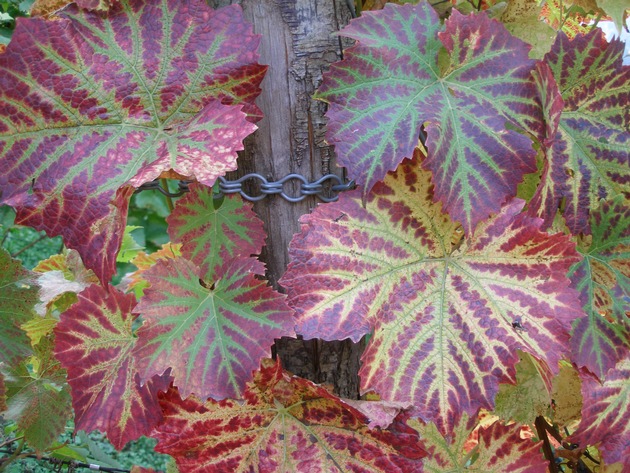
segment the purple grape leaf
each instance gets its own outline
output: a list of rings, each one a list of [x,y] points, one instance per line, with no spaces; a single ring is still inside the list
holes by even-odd
[[[301,233],[294,237],[289,250],[291,261],[280,283],[288,290],[289,304],[297,311],[297,333],[309,338],[358,340],[365,334],[373,331],[360,372],[362,391],[373,389],[385,400],[413,404],[416,414],[426,421],[435,421],[445,433],[463,412],[473,414],[481,407],[492,409],[499,382],[514,382],[518,349],[539,356],[556,373],[559,359],[568,353],[570,323],[582,313],[575,291],[568,287],[567,269],[580,258],[567,235],[549,235],[539,230],[541,221],[520,213],[524,203],[518,200],[511,201],[497,215],[478,226],[473,237],[462,241],[461,227],[452,222],[433,199],[430,175],[415,161],[407,161],[374,188],[363,208],[360,192],[345,193],[338,202],[320,206],[310,215],[303,217]]]
[[[174,388],[159,397],[166,418],[153,432],[152,437],[159,439],[155,450],[175,457],[179,471],[190,473],[256,472],[335,473],[353,472],[372,473],[422,473],[422,461],[425,454],[416,431],[407,425],[405,417],[399,416],[389,429],[368,429],[365,416],[322,387],[304,379],[292,376],[281,369],[280,363],[265,359],[244,392],[245,399],[242,403],[229,399],[218,402],[211,399],[204,403],[193,395],[183,400]]]
[[[630,207],[624,197],[620,195],[611,201],[604,202],[591,215],[590,224],[592,235],[590,245],[578,248],[585,258],[571,267],[569,275],[573,285],[580,293],[580,297],[586,316],[576,320],[571,341],[573,355],[571,359],[580,366],[584,366],[603,381],[607,372],[621,360],[630,356]]]
[[[260,364],[260,360],[269,355],[274,339],[295,334],[293,312],[285,302],[286,297],[278,293],[255,276],[261,272],[262,264],[253,258],[238,258],[226,267],[220,278],[210,281],[201,280],[199,267],[182,257],[160,260],[142,276],[150,284],[135,310],[142,315],[143,323],[138,332],[138,348],[136,354],[142,379],[145,380],[170,368],[175,379],[174,383],[185,398],[193,392],[201,399],[212,397],[216,399],[241,397],[247,381],[251,379],[251,374]]]
[[[58,437],[64,430],[72,414],[70,393],[66,382],[66,373],[52,354],[54,344],[51,336],[42,339],[34,348],[34,354],[38,361],[37,365],[25,361],[13,367],[4,366],[0,365],[5,378],[7,399],[7,411],[1,414],[7,419],[15,421],[19,429],[30,446],[40,453],[46,450]]]
[[[546,473],[548,469],[548,463],[540,451],[541,442],[536,443],[528,439],[522,439],[520,433],[521,427],[517,424],[506,425],[497,421],[487,427],[480,427],[478,444],[474,451],[475,455],[467,451],[465,444],[473,432],[475,425],[470,423],[467,416],[463,416],[455,426],[453,431],[449,433],[449,440],[445,439],[433,423],[419,429],[429,454],[425,462],[425,471],[430,472],[462,472],[470,470],[492,473]]]
[[[626,357],[619,362],[616,367],[609,371],[603,384],[589,376],[582,376],[582,394],[583,400],[582,419],[575,434],[571,436],[571,441],[577,443],[582,447],[589,445],[597,445],[607,465],[620,462],[624,465],[623,471],[630,470],[630,358]]]
[[[169,236],[173,242],[182,244],[182,255],[200,267],[202,279],[212,281],[220,272],[219,267],[236,258],[259,254],[265,242],[263,224],[253,211],[251,204],[245,203],[239,196],[224,196],[221,203],[214,199],[212,189],[204,186],[192,185],[189,194],[178,200],[174,210],[167,219]]]
[[[0,362],[6,362],[14,367],[21,360],[32,354],[30,341],[21,326],[35,316],[34,308],[38,300],[38,288],[35,282],[36,276],[24,268],[19,261],[12,259],[4,249],[0,247]]]
[[[454,10],[443,31],[436,13],[426,1],[414,5],[395,6],[389,3],[379,12],[366,12],[342,31],[341,35],[356,39],[358,43],[345,52],[344,60],[332,65],[315,97],[329,103],[327,140],[335,145],[339,163],[348,168],[350,174],[364,189],[364,196],[405,158],[411,157],[422,126],[426,127],[428,156],[423,165],[432,171],[436,199],[444,203],[446,211],[470,233],[477,223],[499,210],[501,205],[516,193],[516,189],[524,174],[536,170],[535,152],[528,137],[506,128],[506,124],[540,135],[542,118],[535,85],[531,75],[535,62],[528,58],[529,46],[509,34],[505,27],[483,14],[465,17]]]
[[[6,388],[4,378],[4,376],[0,370],[0,412],[7,410],[6,397]]]
[[[562,33],[558,34],[555,44],[545,58],[554,75],[564,106],[559,122],[558,131],[555,135],[548,135],[549,141],[544,145],[548,159],[543,180],[554,196],[553,200],[536,203],[540,206],[551,206],[544,211],[547,226],[550,222],[549,215],[554,215],[561,198],[566,201],[563,214],[571,233],[590,233],[588,212],[597,208],[601,199],[610,198],[622,193],[630,194],[630,106],[630,66],[622,66],[624,43],[618,40],[607,42],[601,30],[596,28],[586,36],[578,35],[571,41]]]
[[[128,442],[148,433],[163,419],[157,400],[157,390],[167,390],[170,383],[168,374],[152,379],[142,387],[133,354],[137,341],[132,331],[133,316],[131,312],[136,303],[135,297],[121,293],[111,286],[106,289],[98,285],[92,285],[78,295],[78,302],[62,314],[55,329],[56,339],[55,355],[68,372],[68,382],[71,387],[76,429],[89,432],[96,429],[106,433],[108,438],[117,449],[121,449]]]
[[[7,50],[0,58],[0,150],[2,201],[17,209],[16,222],[44,230],[49,235],[62,235],[67,246],[78,250],[88,266],[105,283],[115,272],[115,261],[125,225],[128,202],[134,188],[170,169],[211,186],[219,175],[236,168],[236,151],[243,149],[242,140],[256,128],[250,121],[260,114],[254,103],[266,66],[257,65],[259,38],[244,20],[240,6],[234,5],[213,12],[202,0],[146,2],[141,0],[115,2],[107,13],[83,11],[73,4],[65,8],[53,22],[38,18],[20,19]]]

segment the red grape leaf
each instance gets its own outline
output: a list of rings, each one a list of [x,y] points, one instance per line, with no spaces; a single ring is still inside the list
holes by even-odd
[[[465,443],[470,436],[474,428],[474,424],[470,425],[467,415],[463,417],[450,433],[449,440],[445,439],[433,424],[429,424],[419,430],[425,442],[429,455],[425,463],[425,471],[430,472],[441,473],[446,471],[451,472],[481,471],[491,473],[547,473],[548,463],[540,451],[541,442],[536,443],[528,439],[522,439],[520,433],[521,427],[517,424],[505,425],[498,421],[487,427],[480,427],[478,446],[473,452],[466,452]]]
[[[220,274],[219,267],[235,258],[259,254],[266,241],[262,222],[252,210],[251,204],[245,203],[239,196],[225,196],[219,199],[214,199],[212,189],[204,186],[192,185],[189,194],[179,200],[173,212],[167,219],[169,236],[173,242],[182,244],[182,255],[200,267],[202,279],[212,281]]]
[[[589,445],[597,445],[607,465],[621,461],[626,472],[630,467],[630,358],[626,357],[618,363],[616,367],[609,371],[603,384],[589,376],[582,376],[582,394],[583,400],[582,419],[577,431],[571,438],[571,442],[576,442],[582,447]]]
[[[70,394],[66,381],[66,374],[53,354],[53,342],[51,336],[42,339],[34,348],[34,353],[38,361],[37,365],[25,362],[11,368],[0,365],[5,377],[8,410],[2,414],[5,418],[15,421],[28,444],[38,452],[46,450],[65,429],[66,425],[72,414]]]
[[[38,288],[34,283],[35,279],[34,275],[24,268],[19,261],[12,259],[4,249],[0,248],[0,362],[5,362],[14,365],[32,353],[30,342],[26,334],[20,327],[35,315],[34,307],[38,300]]]
[[[170,380],[168,375],[154,379],[141,387],[133,353],[137,340],[132,331],[134,316],[130,313],[136,302],[133,296],[123,294],[110,286],[106,289],[97,285],[92,285],[78,295],[78,302],[61,315],[60,320],[55,329],[56,339],[56,356],[68,372],[68,379],[72,392],[72,402],[75,412],[75,426],[77,430],[91,431],[97,429],[106,433],[108,438],[116,448],[120,449],[128,442],[148,433],[162,418],[156,395],[158,390],[167,390]]]
[[[174,383],[185,397],[194,392],[202,399],[209,398],[241,397],[246,383],[262,358],[269,355],[274,339],[294,334],[294,313],[286,304],[284,295],[278,293],[254,275],[259,274],[262,266],[259,260],[242,258],[233,261],[216,281],[201,280],[198,266],[184,258],[160,260],[142,275],[150,284],[135,310],[142,315],[143,324],[137,333],[139,337],[137,354],[141,378],[145,380],[170,368],[175,379]]]
[[[143,278],[143,274],[154,265],[157,260],[162,259],[172,259],[181,255],[181,245],[168,242],[156,251],[150,254],[140,252],[131,262],[139,269],[127,276],[125,281],[127,285],[124,292],[134,291],[138,300],[143,294],[144,290],[149,284]]]
[[[291,242],[289,253],[292,260],[280,283],[288,289],[289,303],[298,313],[297,332],[305,337],[332,340],[350,339],[357,341],[366,333],[373,331],[360,372],[362,390],[374,389],[385,400],[413,404],[417,414],[426,420],[434,420],[446,432],[463,411],[473,415],[479,407],[492,408],[499,382],[514,382],[517,349],[542,357],[553,372],[557,372],[557,362],[568,350],[570,324],[581,312],[576,292],[568,288],[567,269],[580,258],[568,237],[560,234],[549,235],[538,230],[542,220],[519,214],[524,202],[515,200],[506,205],[499,214],[478,226],[472,238],[461,240],[461,228],[441,212],[441,204],[433,202],[429,173],[422,170],[416,161],[407,161],[374,188],[363,208],[359,192],[345,193],[336,203],[319,206],[313,213],[302,218],[302,230]]]
[[[188,473],[212,473],[257,471],[261,473],[284,472],[309,473],[341,473],[350,471],[400,473],[422,473],[422,459],[425,455],[416,432],[400,418],[387,430],[367,428],[365,416],[346,404],[322,387],[282,371],[280,363],[265,359],[244,392],[245,402],[239,402],[227,399],[219,402],[210,400],[204,404],[193,396],[181,401],[176,389],[159,396],[165,419],[153,432],[152,437],[159,439],[155,450],[175,457],[179,469]]]
[[[602,203],[591,215],[591,226],[592,237],[590,245],[577,248],[584,256],[583,260],[571,267],[569,275],[574,287],[580,292],[580,300],[587,315],[574,323],[574,330],[571,343],[573,353],[572,360],[580,366],[585,366],[600,379],[622,359],[630,357],[630,207],[623,196],[617,196],[614,200]]]
[[[568,227],[574,234],[590,232],[588,213],[598,207],[600,199],[613,197],[621,193],[630,193],[630,110],[630,66],[622,66],[624,43],[618,40],[606,41],[602,31],[596,28],[586,36],[578,35],[572,41],[560,32],[552,49],[544,58],[551,69],[560,91],[564,107],[559,120],[557,133],[547,135],[548,140],[544,145],[547,158],[543,177],[544,193],[553,195],[553,199],[540,199],[536,204],[549,226],[562,198],[566,201],[563,213]],[[547,78],[543,94],[553,97],[557,92],[552,81]],[[555,111],[550,117],[557,119]]]
[[[77,249],[90,269],[105,283],[115,271],[115,256],[121,243],[129,198],[136,187],[170,169],[211,186],[219,175],[236,168],[236,151],[242,149],[242,139],[255,129],[245,113],[259,114],[253,102],[267,66],[257,65],[259,38],[244,20],[240,6],[233,5],[214,12],[201,0],[146,2],[142,0],[117,1],[107,13],[82,11],[75,4],[65,8],[54,21],[32,18],[19,20],[11,42],[0,59],[0,148],[2,202],[17,208],[17,222],[43,230],[49,235],[62,235],[66,246]]]
[[[470,233],[477,223],[500,209],[501,204],[516,193],[516,189],[524,174],[536,170],[535,153],[529,138],[506,127],[506,123],[530,131],[538,137],[542,116],[531,71],[535,63],[528,58],[529,46],[509,34],[504,26],[482,14],[465,17],[454,10],[443,31],[437,16],[427,1],[414,5],[396,6],[388,3],[382,11],[365,12],[340,33],[357,40],[357,44],[345,52],[343,61],[332,65],[315,97],[329,103],[327,140],[335,145],[339,163],[347,167],[351,176],[364,186],[364,196],[406,157],[411,157],[423,123],[426,127],[428,156],[423,166],[432,171],[436,199],[443,202],[446,210],[454,219],[463,223],[466,234]]]

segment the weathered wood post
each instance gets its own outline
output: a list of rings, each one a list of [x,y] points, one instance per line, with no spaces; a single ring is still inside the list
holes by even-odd
[[[340,59],[344,40],[333,34],[346,24],[352,16],[345,0],[210,0],[214,8],[236,2],[242,6],[245,16],[254,26],[254,31],[262,36],[260,48],[261,63],[270,65],[257,102],[265,116],[258,124],[259,129],[246,141],[246,150],[240,154],[238,176],[253,172],[259,173],[269,180],[276,181],[291,173],[301,174],[311,182],[329,173],[341,174],[342,170],[334,164],[334,150],[324,139],[326,105],[311,98],[329,64]],[[355,398],[358,394],[358,379],[357,374],[362,347],[349,341],[335,342],[309,341],[282,339],[276,343],[275,349],[285,368],[296,374],[320,383],[331,383],[340,395]],[[267,263],[269,280],[276,286],[288,263],[288,246],[294,233],[299,230],[298,217],[311,211],[318,202],[316,197],[310,196],[297,203],[288,202],[278,196],[269,196],[254,205],[257,214],[263,219],[268,236],[262,258]],[[285,191],[292,196],[299,196],[299,182],[290,180],[285,186]]]

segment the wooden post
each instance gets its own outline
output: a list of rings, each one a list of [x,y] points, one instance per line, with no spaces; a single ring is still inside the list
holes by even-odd
[[[300,173],[311,182],[329,173],[343,174],[334,162],[334,149],[324,141],[326,104],[310,98],[322,81],[322,74],[331,63],[341,59],[345,40],[333,34],[350,21],[351,13],[345,0],[243,0],[239,1],[211,0],[210,4],[215,8],[231,3],[241,3],[246,18],[254,25],[254,31],[262,36],[260,49],[261,63],[270,65],[257,102],[265,117],[257,124],[259,129],[245,141],[245,151],[240,154],[237,177],[254,171],[275,182],[290,173]],[[332,384],[339,395],[351,398],[358,397],[358,377],[359,359],[363,346],[349,341],[331,342],[283,339],[276,342],[275,349],[285,368],[297,375],[322,383]],[[294,233],[299,230],[299,217],[311,211],[319,201],[311,196],[298,203],[290,203],[278,196],[270,196],[255,204],[254,208],[264,222],[268,238],[262,257],[268,268],[268,278],[275,288],[288,263],[288,246]],[[285,187],[286,192],[294,196],[299,195],[299,184],[294,181]]]

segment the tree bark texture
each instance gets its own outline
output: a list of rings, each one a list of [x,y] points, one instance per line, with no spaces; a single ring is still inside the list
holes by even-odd
[[[343,47],[349,46],[349,41],[333,34],[350,21],[351,15],[346,0],[209,0],[214,8],[237,2],[242,6],[246,18],[253,24],[255,33],[261,34],[260,63],[269,65],[257,103],[265,116],[258,124],[258,130],[245,141],[245,150],[239,154],[239,169],[230,179],[255,171],[271,181],[276,181],[290,173],[299,173],[311,182],[331,172],[341,176],[343,171],[334,164],[334,148],[325,142],[325,118],[326,104],[311,98],[322,80],[322,74],[331,63],[341,59]],[[283,338],[277,341],[274,350],[287,370],[318,383],[331,384],[340,396],[357,399],[359,391],[357,375],[363,344],[354,344],[349,340],[334,342]],[[294,233],[300,230],[299,217],[313,209],[319,201],[315,196],[310,196],[298,203],[289,203],[275,194],[255,203],[253,208],[263,220],[268,237],[261,258],[267,264],[269,281],[278,289],[277,282],[284,272],[288,263],[288,246]],[[298,181],[292,180],[285,184],[284,190],[289,195],[298,196],[300,187]],[[247,189],[252,195],[259,195],[258,189]]]

